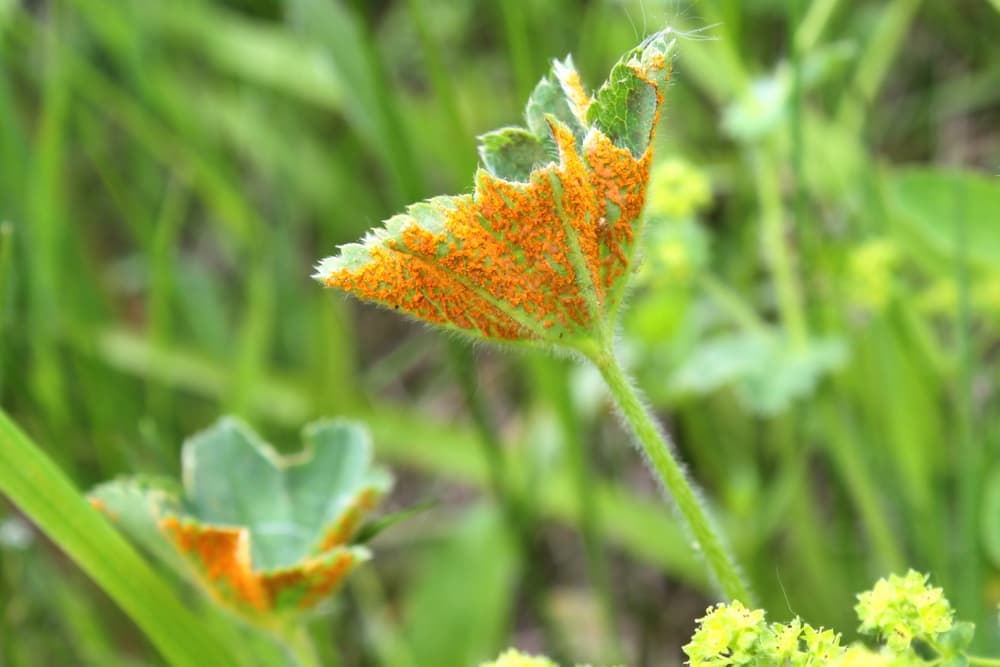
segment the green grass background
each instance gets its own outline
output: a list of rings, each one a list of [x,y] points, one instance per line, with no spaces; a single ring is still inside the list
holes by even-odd
[[[237,0],[0,0],[0,403],[81,490],[129,471],[177,474],[182,439],[224,413],[240,414],[283,449],[295,449],[299,427],[314,416],[352,415],[369,422],[380,458],[398,473],[390,510],[430,501],[431,508],[377,538],[374,560],[309,627],[325,664],[433,667],[471,666],[509,643],[584,662],[620,657],[635,666],[674,664],[713,591],[688,541],[664,507],[591,374],[563,361],[471,345],[323,290],[308,278],[313,263],[416,199],[471,190],[476,134],[519,121],[523,102],[552,59],[571,52],[588,85],[596,87],[620,53],[667,23],[682,33],[658,140],[659,197],[684,204],[691,181],[708,183],[708,203],[681,207],[649,225],[645,263],[622,324],[619,347],[655,410],[668,425],[771,618],[802,617],[853,633],[854,595],[888,572],[918,567],[946,589],[961,617],[978,622],[977,652],[1000,654],[1000,33],[1000,10],[988,0],[431,1]],[[0,504],[0,666],[163,664],[128,618],[10,504]],[[260,638],[244,663],[282,664]]]

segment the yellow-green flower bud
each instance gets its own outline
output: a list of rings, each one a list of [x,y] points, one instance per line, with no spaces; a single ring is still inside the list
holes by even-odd
[[[911,570],[904,576],[892,575],[887,579],[880,579],[870,591],[860,594],[855,608],[861,622],[860,631],[877,635],[884,639],[889,648],[897,652],[907,650],[914,640],[932,641],[939,635],[952,629],[954,624],[952,608],[940,589],[928,586],[928,575]]]

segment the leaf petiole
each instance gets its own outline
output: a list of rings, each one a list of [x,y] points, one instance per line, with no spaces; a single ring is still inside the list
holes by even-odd
[[[754,599],[729,551],[673,451],[669,436],[656,424],[633,384],[616,359],[610,344],[605,344],[599,352],[586,355],[600,372],[617,404],[622,420],[632,433],[639,449],[666,492],[670,495],[721,590],[727,598],[752,605]]]

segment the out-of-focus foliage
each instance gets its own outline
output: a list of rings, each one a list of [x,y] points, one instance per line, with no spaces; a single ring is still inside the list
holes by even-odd
[[[326,602],[347,575],[371,556],[367,549],[354,543],[362,523],[389,489],[392,480],[384,470],[371,468],[371,442],[362,425],[333,421],[317,422],[304,429],[307,448],[294,457],[282,458],[238,420],[226,419],[188,440],[181,453],[183,489],[174,480],[139,477],[123,477],[101,485],[89,494],[92,502],[144,548],[170,566],[204,586],[216,600],[264,626],[295,623],[299,616]]]
[[[1000,228],[997,221],[1000,155],[1000,11],[984,0],[705,0],[391,1],[329,0],[0,0],[0,403],[82,489],[123,474],[178,475],[179,443],[226,412],[237,414],[285,451],[296,448],[298,427],[316,417],[346,414],[369,424],[378,460],[392,467],[399,483],[385,502],[388,511],[430,501],[432,508],[379,533],[372,545],[380,557],[349,580],[330,612],[308,625],[322,665],[406,667],[487,662],[512,644],[564,664],[676,664],[713,592],[676,522],[663,509],[591,375],[555,359],[475,350],[387,313],[333,296],[309,280],[312,262],[411,203],[438,194],[472,192],[477,134],[520,121],[523,102],[554,59],[571,53],[586,87],[597,85],[620,54],[668,23],[682,34],[657,137],[641,266],[624,306],[618,344],[653,407],[665,418],[769,615],[780,623],[797,614],[823,627],[853,627],[845,593],[912,565],[948,591],[957,618],[976,621],[975,653],[1000,652],[995,610],[1000,598]],[[0,665],[154,665],[159,659],[117,609],[10,506],[0,515]],[[274,658],[267,639],[243,631],[247,666]]]

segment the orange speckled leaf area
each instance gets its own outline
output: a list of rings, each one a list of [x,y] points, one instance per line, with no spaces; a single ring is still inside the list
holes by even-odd
[[[670,67],[664,54],[670,47],[662,32],[623,58],[614,72],[624,69],[630,77],[609,80],[593,99],[585,92],[571,60],[556,63],[528,102],[528,129],[506,128],[484,136],[481,151],[486,166],[477,172],[472,195],[436,198],[411,206],[357,243],[342,246],[340,254],[320,262],[315,277],[326,285],[444,327],[493,340],[567,344],[592,337],[613,316],[632,264],[653,149],[652,140]],[[611,124],[628,127],[634,114],[641,124],[639,147],[602,127],[603,112]],[[532,113],[544,121],[532,123]],[[601,110],[594,115],[595,98]]]
[[[161,529],[194,566],[210,594],[223,605],[260,612],[296,607],[302,609],[311,608],[335,589],[352,569],[363,560],[361,552],[337,545],[282,571],[255,572],[251,564],[249,531],[244,528],[232,528],[202,525],[195,522],[186,522],[177,517],[169,516],[160,521]]]

